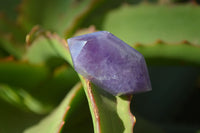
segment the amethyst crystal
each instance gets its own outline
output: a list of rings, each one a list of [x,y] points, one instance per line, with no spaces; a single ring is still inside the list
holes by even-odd
[[[97,32],[75,37],[71,38],[67,40],[75,69],[81,75],[90,80],[95,84],[106,91],[114,95],[119,95],[136,93],[151,90],[151,86],[147,68],[144,58],[140,53],[112,34],[106,31]]]

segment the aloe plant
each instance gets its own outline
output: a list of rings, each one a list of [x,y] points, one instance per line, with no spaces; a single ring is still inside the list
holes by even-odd
[[[67,132],[74,133],[84,132],[107,133],[149,133],[167,133],[165,132],[195,133],[200,131],[199,111],[198,107],[200,92],[199,93],[200,59],[200,42],[199,38],[200,34],[199,26],[200,20],[200,9],[197,1],[195,4],[188,1],[183,4],[179,4],[183,1],[136,1],[112,0],[108,1],[104,0],[86,0],[82,1],[74,0],[41,1],[37,0],[19,0],[17,1],[1,1],[0,8],[0,103],[1,107],[0,112],[0,133],[63,133]],[[109,31],[140,52],[145,57],[149,71],[153,91],[148,93],[120,96],[115,96],[99,91],[99,86],[94,85],[91,81],[75,72],[66,40],[74,36],[81,35],[97,31],[104,30]]]

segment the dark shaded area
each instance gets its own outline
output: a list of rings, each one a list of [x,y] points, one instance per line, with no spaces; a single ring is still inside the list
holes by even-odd
[[[97,29],[102,29],[102,24],[104,20],[106,14],[111,10],[115,9],[120,6],[122,6],[120,5],[126,2],[123,0],[104,0],[103,3],[102,1],[100,5],[99,3],[97,10],[93,10],[87,17],[85,20],[88,20],[84,22],[79,26],[82,27],[87,27],[91,25],[95,25]]]
[[[8,51],[6,51],[0,47],[0,58],[3,58],[9,55],[7,52]],[[0,43],[0,45],[1,45],[1,44]]]
[[[64,126],[62,130],[62,133],[77,133],[82,132],[93,133],[93,125],[91,116],[90,112],[89,107],[86,96],[81,94],[82,93],[84,93],[84,90],[82,89],[81,93],[76,96],[80,98],[78,99],[74,99],[74,101],[71,105],[70,109],[68,113],[67,121],[66,121]]]
[[[147,120],[152,122],[156,125],[162,127],[166,131],[170,133],[190,133],[197,130],[200,126],[200,120],[199,122],[200,116],[200,110],[198,106],[200,102],[200,90],[199,86],[200,68],[196,67],[192,67],[166,66],[153,66],[148,68],[149,70],[152,86],[153,91],[142,94],[136,94],[133,99],[131,107],[134,114],[141,116]]]
[[[22,133],[24,130],[25,129],[33,125],[34,124],[38,123],[40,119],[41,119],[45,116],[43,115],[37,115],[30,112],[26,112],[12,106],[0,100],[0,107],[1,105],[0,114],[0,133]]]
[[[0,0],[0,12],[3,12],[8,18],[13,20],[16,19],[17,15],[17,9],[18,11],[17,7],[20,3],[22,0]]]
[[[198,85],[198,87],[194,89],[192,93],[189,95],[188,100],[184,103],[183,104],[179,111],[177,113],[174,117],[175,118],[173,118],[176,123],[180,122],[191,125],[196,125],[196,126],[200,125],[200,108],[198,107],[199,105],[200,99],[199,101],[200,95],[200,88]],[[199,85],[199,80],[198,83]]]
[[[188,61],[181,60],[177,58],[178,59],[174,58],[164,58],[166,57],[160,58],[148,58],[148,57],[145,59],[148,66],[152,66],[153,64],[153,66],[158,65],[158,66],[162,65],[165,66],[163,65],[170,66],[174,66],[179,67],[177,66],[183,67],[181,66],[185,67],[183,66],[193,67],[197,67],[200,65],[196,62]]]
[[[108,132],[112,133],[119,132],[124,132],[125,128],[125,126],[117,113],[117,106],[116,108],[117,101],[116,97],[112,95],[105,91],[101,88],[100,87],[93,84],[92,85],[92,86],[96,86],[92,90],[95,101],[96,104],[99,112],[100,121],[101,129],[102,132]]]

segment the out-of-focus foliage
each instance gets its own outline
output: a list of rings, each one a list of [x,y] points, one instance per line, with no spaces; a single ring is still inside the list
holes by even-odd
[[[199,103],[200,91],[200,14],[199,1],[191,0],[147,0],[145,1],[137,0],[29,0],[0,0],[0,107],[0,133],[19,133],[23,132],[32,133],[53,133],[64,132],[77,133],[81,132],[110,133],[131,133],[134,129],[134,133],[197,133],[200,129],[200,111],[198,107]],[[72,63],[66,41],[69,37],[93,32],[98,30],[107,30],[114,34],[135,48],[144,55],[148,65],[153,91],[147,93],[134,95],[131,102],[130,96],[116,97],[110,95],[102,91],[96,86],[73,70]],[[79,76],[82,83],[82,88],[78,78]],[[137,121],[134,127],[136,116]],[[135,114],[135,118],[131,113]]]
[[[26,130],[25,133],[30,133],[43,132],[54,133],[61,132],[62,129],[65,123],[69,124],[70,126],[69,126],[65,127],[68,133],[69,132],[75,132],[87,131],[91,132],[92,130],[92,124],[89,123],[84,124],[84,123],[89,121],[90,123],[91,117],[90,119],[89,111],[87,105],[86,107],[87,103],[84,93],[84,92],[80,83],[78,83],[67,95],[62,102],[57,108],[55,111],[54,111],[47,117],[43,120],[37,125],[32,127],[31,128]],[[79,114],[77,113],[81,113],[81,116],[79,115],[81,119],[77,122],[72,120],[74,118],[70,118],[71,116],[75,114],[75,116]],[[80,126],[77,130],[77,128],[73,128],[69,127],[73,125],[79,124],[83,124],[85,125],[84,126]],[[80,105],[81,103],[81,107]]]
[[[113,11],[107,15],[105,21],[103,25],[103,29],[110,31],[118,36],[121,36],[124,41],[125,39],[128,44],[140,43],[147,44],[151,44],[158,40],[161,40],[168,43],[178,43],[185,40],[193,44],[200,44],[200,32],[198,28],[200,21],[200,7],[193,5],[153,5],[142,4],[135,6],[124,6],[118,9]],[[128,30],[133,29],[135,30]]]

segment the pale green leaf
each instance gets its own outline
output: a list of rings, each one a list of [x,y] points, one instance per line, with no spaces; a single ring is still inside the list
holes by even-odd
[[[61,132],[62,129],[64,124],[69,122],[67,120],[69,114],[73,113],[71,111],[71,110],[74,111],[74,108],[72,107],[76,106],[73,104],[78,104],[78,106],[80,101],[80,104],[84,97],[81,96],[84,96],[84,92],[83,92],[81,84],[79,83],[73,88],[72,89],[66,96],[60,105],[49,115],[41,121],[36,125],[31,127],[24,131],[24,133],[34,133],[38,132],[45,133],[57,133]]]
[[[200,37],[199,39],[200,33],[199,27],[200,19],[200,7],[193,5],[159,5],[142,4],[134,6],[123,6],[120,8],[109,13],[106,17],[105,21],[103,25],[103,30],[109,31],[117,36],[129,44],[142,43],[147,44],[151,44],[156,42],[154,41],[160,40],[164,41],[168,43],[178,43],[184,40],[186,40],[194,44],[200,44]]]
[[[4,84],[8,84],[12,86],[23,88],[33,88],[37,86],[40,83],[46,79],[49,75],[49,71],[46,67],[39,65],[32,65],[26,62],[8,61],[0,60],[0,82]]]
[[[34,113],[28,112],[17,108],[13,106],[12,106],[6,102],[5,102],[0,99],[0,108],[1,106],[0,113],[0,132],[3,133],[22,133],[24,129],[36,123],[42,118],[44,117],[43,115],[39,115]]]
[[[67,32],[72,30],[79,25],[79,24],[85,16],[87,14],[91,12],[87,12],[93,10],[93,7],[97,7],[95,6],[103,0],[86,0],[82,1],[72,0],[55,0],[57,1],[49,0],[42,0],[44,1],[38,0],[24,0],[22,5],[20,14],[21,13],[18,20],[20,24],[28,31],[34,26],[36,25],[40,25],[46,29],[54,31],[63,37],[67,29]]]
[[[192,45],[188,43],[172,44],[174,45],[166,44],[161,42],[153,45],[133,45],[133,47],[139,51],[141,53],[142,53],[146,60],[148,64],[165,64],[182,65],[186,65],[190,64],[195,65],[200,65],[200,47],[197,45]]]
[[[123,97],[116,96],[112,96],[112,95],[105,92],[101,91],[101,89],[96,86],[92,85],[92,83],[81,76],[80,77],[82,82],[84,86],[85,92],[87,96],[93,120],[94,128],[94,132],[97,133],[130,133],[133,131],[133,127],[135,123],[135,117],[131,114],[130,109],[130,103],[131,97],[127,96],[121,96]]]
[[[67,48],[66,43],[66,41],[58,36],[57,34],[49,33],[51,32],[44,31],[37,26],[32,29],[32,30],[27,36],[26,43],[27,41],[28,48],[24,57],[24,59],[29,61],[30,63],[39,64],[47,64],[50,66],[56,67],[54,66],[56,65],[62,64],[64,63],[64,59],[68,58],[69,55],[66,54],[65,49]]]
[[[31,111],[35,113],[41,114],[46,113],[52,108],[45,105],[44,105],[39,101],[33,97],[26,91],[20,88],[10,87],[6,85],[0,85],[0,98],[15,106],[21,108],[19,109],[23,109],[27,111]]]

